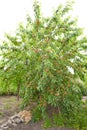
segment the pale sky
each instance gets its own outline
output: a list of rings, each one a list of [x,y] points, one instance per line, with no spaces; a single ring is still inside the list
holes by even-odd
[[[4,33],[5,32],[9,33],[10,31],[10,33],[16,29],[18,24],[18,23],[23,22],[25,19],[26,14],[29,13],[32,17],[33,13],[32,10],[32,6],[33,0],[0,0],[0,42],[3,39]],[[78,22],[79,26],[85,28],[85,32],[87,35],[87,0],[75,0],[76,4],[75,2],[73,13],[73,16],[78,16]],[[39,0],[42,4],[42,11],[45,16],[47,16],[51,15],[52,9],[52,8],[56,8],[58,4],[63,3],[63,5],[66,0]]]

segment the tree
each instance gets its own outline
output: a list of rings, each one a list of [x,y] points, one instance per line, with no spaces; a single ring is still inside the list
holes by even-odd
[[[0,64],[0,70],[1,74],[3,74],[2,78],[10,85],[13,83],[15,85],[23,92],[24,91],[23,95],[24,97],[24,106],[25,106],[32,102],[37,102],[37,108],[43,112],[48,107],[46,106],[50,105],[54,107],[58,107],[59,111],[65,115],[65,116],[70,117],[73,110],[77,110],[80,105],[81,98],[81,94],[79,84],[78,84],[76,79],[80,79],[83,80],[84,73],[84,69],[82,66],[85,57],[82,53],[87,42],[87,37],[83,36],[83,30],[77,26],[77,20],[71,17],[69,13],[70,10],[71,12],[73,2],[67,2],[65,6],[61,5],[58,6],[57,10],[54,11],[52,16],[50,17],[45,18],[42,16],[40,6],[38,2],[36,1],[33,6],[34,8],[34,15],[35,17],[33,21],[27,14],[26,23],[27,24],[20,24],[18,29],[16,31],[15,36],[13,36],[6,34],[7,40],[4,41],[1,47],[1,52],[2,58]],[[23,91],[21,86],[25,86]]]

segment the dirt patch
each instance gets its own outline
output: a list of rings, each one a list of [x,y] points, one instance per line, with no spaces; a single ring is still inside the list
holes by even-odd
[[[20,110],[20,106],[19,108],[21,101],[21,99],[18,101],[16,96],[0,96],[0,125],[4,123],[4,122],[8,120],[8,118],[16,113],[18,113]]]
[[[0,126],[9,119],[9,117],[13,116],[14,114],[19,112],[20,110],[20,104],[22,100],[21,99],[18,101],[16,96],[0,96]],[[74,129],[60,128],[54,128],[44,129],[42,126],[42,122],[38,122],[34,123],[31,122],[27,124],[23,123],[19,124],[15,127],[12,127],[8,130],[72,130]]]
[[[36,122],[36,123],[22,124],[21,124],[14,128],[9,129],[12,130],[73,130],[75,129],[62,128],[50,128],[46,129],[42,127],[42,122]]]

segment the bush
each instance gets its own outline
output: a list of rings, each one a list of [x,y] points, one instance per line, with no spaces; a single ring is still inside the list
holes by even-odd
[[[77,27],[77,23],[76,19],[72,19],[69,12],[72,8],[72,2],[67,2],[65,6],[59,5],[57,9],[53,12],[53,16],[52,17],[44,18],[41,14],[40,6],[38,2],[36,1],[33,6],[34,6],[34,11],[35,17],[33,21],[28,15],[26,20],[26,24],[20,24],[19,27],[16,32],[15,36],[11,36],[7,34],[6,33],[7,40],[4,41],[1,47],[1,52],[2,58],[0,64],[0,78],[3,74],[4,82],[8,81],[8,86],[9,86],[13,83],[15,84],[18,91],[18,94],[23,91],[24,102],[23,100],[23,105],[24,107],[34,102],[36,102],[36,110],[40,111],[42,115],[41,117],[45,118],[45,113],[47,109],[48,105],[49,105],[55,108],[57,107],[62,116],[64,115],[65,116],[67,122],[67,119],[73,119],[70,117],[73,117],[75,112],[77,115],[78,107],[81,103],[81,90],[77,82],[77,78],[83,80],[84,74],[83,62],[85,57],[84,56],[81,52],[84,51],[86,43],[87,43],[87,38],[84,36],[81,28]]]

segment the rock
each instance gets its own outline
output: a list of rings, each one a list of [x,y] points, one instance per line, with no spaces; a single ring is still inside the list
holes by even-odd
[[[21,123],[24,123],[24,118],[23,120],[20,116]]]
[[[1,124],[1,128],[5,127],[9,124],[7,122],[2,125]]]
[[[7,126],[5,127],[3,127],[2,130],[8,130],[9,127]]]
[[[14,127],[18,125],[15,123],[12,124]]]
[[[0,129],[1,130],[2,130],[1,126]]]
[[[8,124],[11,124],[12,122],[12,120],[10,118],[8,121]]]
[[[11,120],[12,124],[16,122],[17,119],[13,119]]]
[[[15,116],[10,117],[10,119],[14,119],[18,118],[18,114],[13,115]]]
[[[30,111],[27,111],[26,110],[19,112],[19,113],[14,115],[10,117],[8,121],[2,125],[1,124],[0,130],[7,130],[11,127],[13,126],[14,127],[21,123],[25,123],[23,122],[28,123],[31,119],[32,115]]]
[[[18,116],[23,119],[25,123],[27,123],[31,120],[32,116],[31,111],[27,111],[25,110],[20,112],[19,111]]]
[[[17,119],[13,121],[17,124],[20,124],[21,122],[21,120],[17,118]]]

